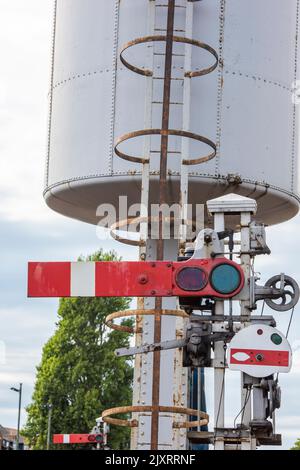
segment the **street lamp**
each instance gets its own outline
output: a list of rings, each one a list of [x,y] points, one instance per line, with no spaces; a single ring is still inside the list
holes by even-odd
[[[22,392],[22,388],[23,384],[21,382],[20,385],[19,389],[14,387],[9,388],[13,391],[17,392],[19,395],[19,399],[18,418],[18,425],[17,429],[16,446],[16,450],[19,450],[20,434],[20,424],[21,410]]]
[[[50,450],[51,434],[51,427],[52,411],[53,407],[51,403],[49,403],[48,406],[48,422],[47,439],[47,450]]]

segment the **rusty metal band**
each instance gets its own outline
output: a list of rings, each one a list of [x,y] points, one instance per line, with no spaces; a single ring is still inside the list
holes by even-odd
[[[150,158],[139,157],[137,156],[132,156],[123,152],[119,148],[120,144],[134,138],[151,135],[161,135],[162,137],[169,136],[177,136],[187,138],[198,141],[207,145],[212,149],[212,152],[205,156],[200,157],[191,159],[185,159],[182,163],[186,165],[195,165],[204,163],[209,161],[215,157],[217,152],[217,147],[215,143],[209,139],[205,137],[188,131],[173,129],[145,129],[127,133],[118,138],[114,149],[116,154],[121,158],[128,161],[135,163],[145,164],[150,162]]]
[[[122,220],[118,221],[111,225],[110,230],[110,234],[112,238],[121,243],[128,245],[142,247],[146,245],[146,241],[141,239],[133,240],[124,236],[120,235],[115,232],[125,228],[124,232],[129,234],[128,226],[132,224],[139,224],[143,222],[148,222],[149,224],[154,222],[158,222],[160,218],[151,216],[152,217],[137,217],[129,218]],[[187,219],[181,222],[188,226],[192,227],[192,229],[195,229],[194,221]],[[165,217],[163,222],[174,222],[176,219],[173,217]]]
[[[197,417],[200,420],[196,421],[187,421],[183,422],[181,421],[173,422],[173,428],[182,429],[180,428],[186,429],[201,426],[207,425],[209,422],[209,415],[204,412],[188,408],[182,407],[173,407],[161,406],[155,407],[148,405],[144,406],[126,406],[109,409],[104,411],[102,414],[103,421],[109,424],[115,425],[123,427],[138,427],[138,420],[126,419],[115,418],[111,417],[119,414],[138,413],[152,413],[158,409],[158,413],[167,413],[174,414]]]
[[[161,35],[156,35],[154,36],[146,36],[135,39],[126,43],[123,47],[120,53],[120,59],[124,66],[133,72],[147,77],[153,76],[153,71],[151,70],[135,66],[129,62],[124,57],[124,52],[130,48],[140,44],[155,42],[167,42],[167,36]],[[206,68],[200,70],[190,71],[186,71],[184,75],[191,78],[203,76],[211,73],[217,68],[219,61],[218,54],[214,48],[205,43],[200,41],[178,36],[173,36],[173,42],[187,44],[200,48],[210,53],[214,57],[215,61],[212,65]]]
[[[132,240],[116,233],[116,231],[123,229],[121,228],[126,228],[125,233],[129,233],[128,228],[129,225],[133,223],[139,224],[139,223],[147,221],[148,218],[142,217],[137,217],[135,218],[129,218],[119,221],[118,221],[111,225],[110,230],[110,234],[112,238],[121,243],[133,246],[143,247],[146,245],[146,241],[140,239],[136,240]]]
[[[189,315],[185,312],[181,310],[176,310],[166,309],[158,311],[154,309],[147,309],[149,310],[142,309],[138,309],[134,310],[128,310],[115,312],[107,316],[105,320],[105,324],[110,328],[115,330],[124,332],[129,333],[141,333],[143,329],[137,326],[133,328],[123,325],[114,324],[114,320],[127,317],[140,316],[147,316],[154,315],[158,313],[163,316],[174,316],[184,318],[189,318]]]

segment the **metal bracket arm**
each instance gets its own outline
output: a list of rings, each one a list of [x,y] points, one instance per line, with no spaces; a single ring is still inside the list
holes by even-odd
[[[182,340],[171,340],[163,342],[146,345],[138,347],[128,348],[122,348],[115,350],[115,354],[119,357],[128,356],[139,354],[143,354],[152,352],[156,351],[167,350],[186,347],[189,343],[189,339],[184,339]],[[203,333],[198,335],[199,341],[201,341],[201,337],[205,337],[209,336],[211,337],[206,339],[211,342],[224,341],[229,342],[234,335],[235,334],[230,332],[218,333]]]

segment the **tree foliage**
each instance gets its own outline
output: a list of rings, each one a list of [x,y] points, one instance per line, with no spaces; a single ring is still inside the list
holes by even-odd
[[[298,439],[295,443],[291,450],[300,450],[300,439]]]
[[[85,433],[90,431],[95,424],[95,419],[100,416],[103,410],[117,406],[127,405],[131,403],[133,366],[124,358],[117,358],[114,353],[115,349],[121,347],[129,347],[129,334],[107,329],[104,322],[107,315],[113,312],[128,308],[129,299],[119,298],[78,298],[64,299],[59,301],[57,330],[44,346],[41,363],[37,368],[37,373],[35,386],[31,404],[27,408],[28,416],[26,425],[23,431],[33,449],[42,449],[46,447],[48,412],[48,405],[52,404],[52,433]],[[129,430],[122,428],[112,427],[109,439],[110,448],[118,449],[127,448],[129,440]],[[84,260],[88,261],[106,261],[118,259],[114,252],[104,253],[102,250]],[[127,320],[124,324],[131,324],[131,320]],[[81,256],[80,261],[84,261]]]

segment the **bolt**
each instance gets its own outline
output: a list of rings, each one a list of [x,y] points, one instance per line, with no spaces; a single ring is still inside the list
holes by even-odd
[[[264,356],[262,354],[258,354],[255,356],[257,361],[262,362],[264,360]]]
[[[148,276],[144,274],[140,275],[138,278],[138,282],[143,285],[147,284],[148,282]]]
[[[206,244],[208,244],[212,242],[212,237],[209,235],[205,235],[204,240]]]
[[[155,295],[156,293],[155,289],[154,291],[153,289],[151,292],[151,295]]]

